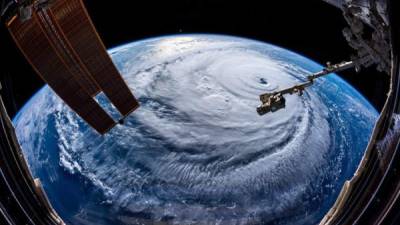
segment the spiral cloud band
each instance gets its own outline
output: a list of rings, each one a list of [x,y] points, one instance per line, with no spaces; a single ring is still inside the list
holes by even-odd
[[[29,111],[29,115],[21,113],[15,119],[19,139],[23,145],[32,169],[36,175],[49,182],[45,186],[52,201],[59,205],[57,185],[61,185],[60,179],[77,179],[71,187],[70,193],[79,193],[84,189],[88,196],[80,200],[78,209],[59,206],[61,214],[73,221],[99,222],[103,224],[131,224],[154,220],[177,224],[192,224],[198,222],[206,224],[228,223],[233,224],[308,224],[317,222],[334,201],[345,179],[350,177],[360,159],[377,114],[365,99],[346,83],[335,75],[319,81],[301,97],[294,95],[288,96],[285,109],[260,117],[256,112],[260,94],[287,87],[304,80],[306,75],[322,68],[318,65],[303,57],[278,47],[250,40],[223,36],[203,35],[185,35],[152,39],[121,46],[110,51],[112,58],[141,104],[141,108],[128,117],[124,125],[119,125],[105,136],[99,136],[86,125],[46,87],[33,98],[23,111]],[[118,114],[103,95],[97,99],[118,119]],[[98,207],[102,208],[103,217],[94,212]],[[49,137],[46,141],[38,137]]]

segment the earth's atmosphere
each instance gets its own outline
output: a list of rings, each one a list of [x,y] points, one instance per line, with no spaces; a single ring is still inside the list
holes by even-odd
[[[109,51],[110,55],[142,106],[108,134],[101,136],[89,127],[58,98],[47,85],[29,101],[14,119],[17,135],[34,176],[39,177],[54,207],[66,222],[72,224],[148,224],[153,221],[161,221],[169,224],[316,224],[333,204],[345,180],[352,176],[362,156],[378,113],[357,91],[335,74],[321,79],[301,97],[294,95],[287,97],[285,109],[261,117],[255,112],[259,102],[259,94],[287,87],[305,79],[309,73],[319,71],[322,67],[310,60],[292,52],[269,44],[241,38],[213,35],[182,35],[162,37],[130,43]],[[97,99],[116,119],[119,115],[104,96],[100,95]]]

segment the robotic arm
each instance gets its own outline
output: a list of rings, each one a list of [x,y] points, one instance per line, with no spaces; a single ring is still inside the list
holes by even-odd
[[[365,64],[366,58],[361,58],[363,59],[359,59],[352,61],[344,62],[337,64],[333,64],[327,63],[327,67],[320,71],[311,75],[307,76],[307,81],[293,86],[285,89],[270,93],[267,93],[260,95],[260,100],[262,103],[257,109],[259,116],[264,115],[270,112],[275,112],[285,107],[285,101],[284,95],[291,94],[297,94],[302,97],[304,90],[314,84],[314,80],[327,75],[353,68],[355,68],[358,72],[360,65]]]

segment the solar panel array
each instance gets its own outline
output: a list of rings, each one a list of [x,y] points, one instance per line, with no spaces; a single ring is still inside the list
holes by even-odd
[[[66,104],[91,126],[103,135],[117,124],[94,99],[99,92],[103,92],[120,113],[121,117],[125,117],[138,108],[139,104],[128,87],[110,58],[86,10],[82,0],[56,0],[46,7],[34,10],[31,19],[24,21],[15,19],[8,24],[9,31],[20,49],[33,68]]]

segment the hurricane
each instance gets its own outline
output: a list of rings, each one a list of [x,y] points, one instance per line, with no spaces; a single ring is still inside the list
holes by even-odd
[[[279,47],[256,41],[241,38],[213,35],[183,35],[149,39],[120,46],[109,51],[111,57],[139,102],[141,107],[103,137],[91,129],[46,86],[24,107],[14,120],[18,137],[34,175],[42,179],[50,199],[65,220],[75,224],[148,224],[155,220],[167,224],[316,224],[334,202],[345,180],[352,176],[368,142],[369,135],[377,116],[376,110],[354,89],[336,75],[321,79],[302,96],[288,95],[285,109],[262,116],[257,115],[256,108],[260,104],[259,95],[285,88],[306,80],[306,76],[321,69],[321,66],[299,55]],[[100,94],[96,99],[117,121],[121,116],[104,95]],[[62,207],[61,186],[65,187],[72,196],[84,194],[75,202]]]

